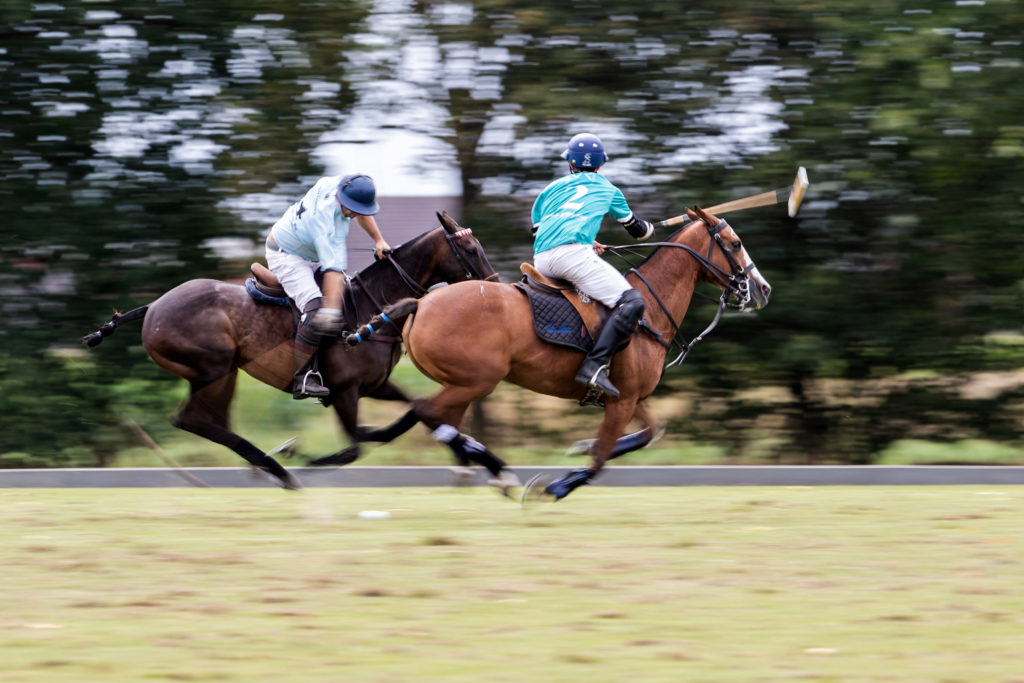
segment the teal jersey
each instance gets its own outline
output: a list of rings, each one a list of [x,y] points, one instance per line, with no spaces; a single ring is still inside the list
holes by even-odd
[[[335,196],[340,177],[326,177],[320,179],[305,195],[302,200],[291,206],[273,228],[274,239],[285,252],[297,255],[309,261],[321,262],[321,270],[344,270],[347,264],[347,241],[350,219],[344,216]]]
[[[570,243],[593,244],[605,215],[609,214],[620,222],[628,220],[632,213],[622,192],[603,176],[596,172],[581,172],[565,176],[550,183],[540,194],[533,205],[532,214],[533,224],[537,229],[534,245],[534,254]]]

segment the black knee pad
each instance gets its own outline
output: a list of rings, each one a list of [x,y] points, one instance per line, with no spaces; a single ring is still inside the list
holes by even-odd
[[[305,344],[312,346],[317,346],[322,338],[322,335],[313,328],[310,323],[312,318],[316,311],[322,307],[323,298],[316,298],[308,302],[305,306],[296,331],[296,339]]]
[[[645,309],[645,305],[641,293],[635,289],[629,289],[621,295],[616,305],[614,319],[617,326],[624,331],[632,331],[643,315]]]

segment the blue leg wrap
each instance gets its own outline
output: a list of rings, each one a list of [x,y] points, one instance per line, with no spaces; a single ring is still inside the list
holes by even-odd
[[[583,468],[573,470],[563,477],[549,484],[545,488],[545,492],[554,496],[556,501],[565,497],[574,490],[580,486],[588,483],[593,476],[589,469]]]

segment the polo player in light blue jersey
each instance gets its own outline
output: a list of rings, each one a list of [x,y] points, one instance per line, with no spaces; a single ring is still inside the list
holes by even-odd
[[[552,182],[538,196],[533,206],[532,215],[535,234],[534,249],[534,265],[541,274],[570,281],[581,293],[613,309],[612,315],[600,330],[594,346],[577,372],[576,381],[617,399],[619,392],[608,377],[609,362],[617,347],[631,335],[644,312],[644,302],[639,291],[631,287],[620,272],[600,257],[605,246],[595,241],[603,218],[607,213],[619,221],[632,237],[643,240],[653,235],[653,224],[634,215],[620,189],[596,171],[608,160],[602,141],[595,135],[583,133],[574,136],[561,156],[568,161],[570,174]]]
[[[268,265],[302,313],[294,341],[295,375],[293,382],[293,398],[326,397],[330,394],[318,373],[305,369],[316,352],[323,336],[341,334],[343,322],[342,309],[346,278],[344,271],[347,266],[347,238],[352,218],[374,240],[376,258],[381,258],[390,250],[373,217],[379,211],[374,182],[369,176],[358,174],[321,178],[298,202],[290,206],[272,228],[266,242],[266,257]],[[319,269],[323,271],[323,292],[316,283],[314,273]]]

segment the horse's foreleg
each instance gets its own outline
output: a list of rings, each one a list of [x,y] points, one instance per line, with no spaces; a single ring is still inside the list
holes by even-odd
[[[309,464],[314,466],[329,465],[343,466],[351,463],[358,459],[361,453],[359,430],[357,423],[359,392],[355,386],[332,394],[332,405],[343,429],[352,441],[352,445],[330,455],[311,460]]]
[[[405,433],[419,422],[414,410],[411,409],[402,416],[389,425],[376,429],[369,429],[364,426],[359,426],[358,437],[360,441],[371,442],[389,443]]]
[[[399,401],[407,403],[412,401],[399,387],[389,380],[387,380],[372,391],[366,394],[370,398],[387,401]]]
[[[402,416],[387,426],[375,429],[370,429],[362,424],[358,428],[358,441],[389,443],[405,433],[419,422],[414,410],[410,409]],[[411,399],[398,387],[389,380],[366,396],[379,400],[394,401],[400,401],[411,404]]]
[[[234,390],[237,372],[232,372],[217,381],[198,387],[193,382],[191,395],[175,420],[175,426],[222,445],[232,450],[252,465],[276,477],[285,489],[294,490],[302,488],[298,480],[273,458],[267,455],[248,441],[230,430],[228,416],[229,406]]]
[[[617,439],[606,459],[610,460],[630,452],[644,448],[660,437],[662,432],[660,425],[651,417],[644,400],[637,404],[633,418],[644,426],[641,430],[628,434]],[[591,454],[596,446],[597,438],[579,440],[566,450],[568,455]]]
[[[573,470],[563,477],[547,485],[544,490],[559,500],[567,496],[578,487],[588,483],[600,472],[606,461],[612,458],[620,436],[632,418],[638,406],[635,400],[621,399],[606,402],[602,423],[599,428],[597,437],[591,449],[591,463],[589,467]],[[649,417],[645,409],[639,412],[645,417]]]

